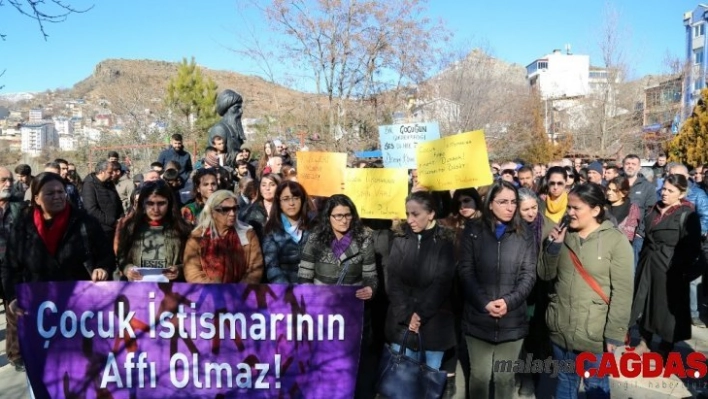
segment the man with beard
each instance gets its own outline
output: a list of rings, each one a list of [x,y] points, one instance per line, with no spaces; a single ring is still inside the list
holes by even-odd
[[[53,162],[59,164],[59,173],[61,177],[66,183],[66,189],[67,197],[73,206],[79,209],[83,209],[83,204],[78,188],[73,184],[69,181],[68,176],[69,168],[68,161],[60,158],[53,160]]]
[[[169,161],[176,161],[180,166],[180,176],[183,182],[188,180],[193,168],[190,153],[184,150],[183,142],[183,138],[181,134],[173,134],[171,137],[171,147],[166,149],[161,152],[157,160],[166,168]]]
[[[7,241],[16,221],[20,218],[21,207],[23,206],[23,202],[19,201],[12,201],[13,189],[13,176],[10,170],[4,167],[0,167],[0,270],[6,270],[4,266]],[[7,303],[3,288],[0,284],[0,298],[2,298],[7,321],[6,336],[6,354],[9,361],[17,371],[21,372],[25,371],[24,365],[19,348],[19,344],[17,328],[17,316],[8,310]]]

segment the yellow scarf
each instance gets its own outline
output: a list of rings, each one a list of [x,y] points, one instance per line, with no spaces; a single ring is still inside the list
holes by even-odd
[[[559,223],[562,217],[566,211],[568,202],[568,197],[566,192],[563,192],[559,198],[555,201],[552,201],[549,195],[546,199],[546,206],[545,215],[550,219],[556,223]]]

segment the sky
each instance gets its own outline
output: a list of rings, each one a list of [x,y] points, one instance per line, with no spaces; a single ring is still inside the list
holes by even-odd
[[[6,35],[5,41],[0,41],[0,71],[6,71],[0,78],[1,94],[19,92],[33,92],[69,87],[89,76],[100,61],[111,58],[179,61],[184,57],[195,57],[197,63],[212,69],[228,70],[246,74],[261,74],[258,66],[235,51],[254,34],[264,41],[275,39],[264,18],[256,8],[243,7],[247,0],[154,1],[149,0],[66,0],[78,9],[94,6],[86,13],[71,15],[62,23],[44,25],[49,37],[45,41],[34,20],[22,16],[8,5],[0,7],[0,34]],[[625,56],[633,77],[667,72],[666,55],[683,56],[685,29],[682,22],[684,12],[693,10],[699,2],[683,0],[634,0],[594,1],[538,0],[533,2],[513,0],[507,1],[469,0],[430,0],[427,5],[426,17],[442,20],[454,36],[452,46],[459,48],[483,47],[498,59],[524,66],[556,49],[563,49],[570,43],[573,54],[590,54],[591,65],[602,65],[598,42],[604,14],[608,7],[618,12]]]

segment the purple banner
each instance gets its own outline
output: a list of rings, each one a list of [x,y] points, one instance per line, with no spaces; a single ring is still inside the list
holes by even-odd
[[[122,283],[118,282],[24,283],[18,286],[18,301],[27,314],[19,318],[20,345],[30,381],[37,398],[65,398],[80,399],[107,398],[351,398],[354,394],[362,334],[363,302],[355,298],[356,287],[299,285],[295,286],[278,285]]]

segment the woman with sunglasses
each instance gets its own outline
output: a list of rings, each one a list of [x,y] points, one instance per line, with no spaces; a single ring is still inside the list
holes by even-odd
[[[181,217],[174,205],[175,200],[172,189],[162,180],[143,184],[139,194],[136,209],[121,223],[122,227],[118,232],[118,244],[117,255],[118,265],[124,276],[130,281],[139,281],[143,279],[140,269],[144,268],[157,269],[162,269],[162,274],[166,280],[176,280],[181,276],[184,247],[191,228]]]
[[[544,215],[555,223],[559,223],[566,211],[568,203],[568,192],[566,191],[566,187],[571,178],[570,178],[567,170],[562,167],[555,166],[548,169],[546,176],[546,180],[548,188],[546,199],[543,203],[544,207]]]
[[[181,214],[185,221],[192,225],[196,225],[200,214],[204,207],[205,203],[212,194],[218,189],[219,179],[215,169],[198,169],[195,173],[192,178],[194,201],[182,207]]]
[[[311,219],[314,215],[311,211],[310,199],[305,189],[298,182],[286,180],[281,183],[276,190],[271,212],[273,216],[267,221],[264,231],[263,251],[265,262],[267,282],[283,284],[296,284],[301,253],[309,236]]]
[[[236,194],[226,190],[220,190],[213,193],[206,202],[196,227],[191,234],[186,244],[184,273],[187,282],[200,283],[237,283],[256,284],[260,283],[263,272],[263,259],[259,241],[253,229],[249,226],[238,222],[237,216],[238,210]]]

